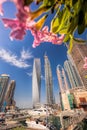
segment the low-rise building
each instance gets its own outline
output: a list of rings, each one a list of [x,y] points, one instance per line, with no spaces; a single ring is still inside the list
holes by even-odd
[[[79,88],[71,89],[70,92],[73,96],[74,98],[74,103],[77,109],[78,108],[83,108],[86,112],[87,110],[87,90],[86,89],[82,89],[81,87]]]

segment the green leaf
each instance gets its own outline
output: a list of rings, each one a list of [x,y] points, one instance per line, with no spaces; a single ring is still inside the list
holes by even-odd
[[[44,6],[52,6],[55,2],[55,0],[44,0],[43,2]]]
[[[66,0],[65,3],[67,6],[71,6],[72,4],[72,0]]]
[[[54,18],[51,22],[51,27],[50,31],[54,33],[56,33],[60,22],[59,21],[58,17],[56,18]]]
[[[24,0],[24,5],[28,6],[29,5],[34,1],[32,0]]]
[[[67,8],[64,8],[61,12],[59,9],[57,13],[58,17],[54,18],[51,23],[51,31],[55,33],[66,34],[67,33],[67,29],[69,20],[70,13]]]
[[[42,28],[48,15],[44,15],[41,19],[39,19],[35,25],[36,29],[39,30]]]
[[[59,17],[59,20],[60,20],[60,25],[59,25],[57,32],[61,33],[60,32],[62,29],[65,29],[65,27],[68,27],[68,24],[69,24],[69,17],[70,17],[70,13],[69,10],[66,8],[63,9],[63,11],[60,15],[61,16],[61,14],[62,14],[62,17]],[[66,30],[68,29],[66,28]],[[65,34],[66,34],[66,31]],[[63,14],[62,13],[63,13]]]
[[[83,7],[82,8],[83,2],[83,0],[78,0],[74,6],[73,5],[74,15],[78,15],[80,11]]]
[[[85,27],[87,27],[87,10],[85,13]]]
[[[65,4],[65,0],[61,0],[61,4]]]
[[[83,8],[84,14],[85,23],[85,27],[87,27],[87,2],[86,0]]]
[[[35,0],[36,4],[38,4],[44,0]]]
[[[68,33],[66,36],[65,34],[65,37],[63,41],[64,42],[69,42],[67,41],[71,38],[70,37]]]
[[[69,46],[68,53],[71,53],[73,46],[73,38],[71,38],[70,41]]]
[[[63,13],[62,12],[64,11],[60,11],[59,7],[52,21],[51,22],[51,27],[50,31],[56,33],[59,25],[60,25],[61,19],[62,19],[62,15]]]
[[[84,32],[85,28],[85,23],[84,23],[80,25],[78,25],[78,34],[82,34]]]
[[[85,28],[85,15],[83,10],[81,9],[78,15],[78,34],[82,34],[84,32]]]
[[[38,10],[37,8],[37,10],[33,12],[29,12],[29,19],[30,17],[32,21],[33,20],[37,18],[45,12],[47,12],[49,10],[49,6],[40,6]]]
[[[72,6],[73,6],[77,3],[75,2],[79,2],[76,0],[72,0]]]
[[[74,16],[70,22],[67,30],[67,33],[72,34],[76,28],[78,24],[78,16]]]
[[[59,32],[59,34],[67,34],[67,30],[68,26],[64,26]]]
[[[66,5],[71,7],[71,8],[79,1],[77,0],[66,0],[65,3]]]

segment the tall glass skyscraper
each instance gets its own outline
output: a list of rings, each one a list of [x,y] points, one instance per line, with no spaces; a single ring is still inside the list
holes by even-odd
[[[9,81],[9,75],[5,74],[1,74],[3,75],[0,75],[0,111],[3,105],[4,100],[7,89]]]
[[[9,106],[14,105],[12,106],[16,105],[13,103],[15,103],[14,99],[14,95],[15,87],[16,83],[15,80],[11,80],[8,86],[8,89],[6,94],[5,99],[7,106]]]
[[[64,70],[62,67],[63,66],[58,65],[57,68],[57,73],[58,81],[60,89],[60,92],[65,92],[63,91],[68,90],[69,84]]]
[[[70,55],[72,58],[74,65],[78,72],[80,76],[84,87],[87,89],[87,80],[86,76],[87,74],[87,70],[83,68],[84,62],[84,58],[87,57],[87,44],[82,44],[74,43],[72,50],[72,53],[71,51]]]
[[[68,87],[69,89],[69,85],[67,77],[64,70],[62,66],[58,65],[57,67],[57,71],[58,81],[60,89],[60,101],[62,109],[63,110],[68,110],[73,109],[73,104],[70,93]]]
[[[40,97],[41,83],[41,70],[40,59],[36,58],[35,60],[34,58],[33,69],[32,82],[32,98],[33,102],[33,106],[34,108],[36,104],[37,105],[39,102],[40,104]]]
[[[53,91],[53,87],[52,74],[51,70],[50,63],[47,56],[45,54],[44,58],[45,62],[45,67],[44,65],[45,69],[45,76],[46,90],[46,103],[50,105],[54,103]]]
[[[82,86],[80,78],[75,68],[72,64],[71,61],[67,60],[64,62],[64,68],[68,76],[68,77],[70,84],[71,88],[80,87]]]

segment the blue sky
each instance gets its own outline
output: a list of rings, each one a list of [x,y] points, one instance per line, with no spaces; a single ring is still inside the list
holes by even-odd
[[[5,73],[10,75],[10,79],[12,80],[12,79],[16,81],[15,98],[17,106],[22,107],[30,107],[32,104],[32,75],[31,77],[32,72],[33,62],[34,58],[40,58],[41,62],[41,73],[42,77],[41,84],[41,101],[44,102],[45,102],[45,89],[44,70],[44,55],[46,51],[46,53],[49,59],[51,66],[53,78],[54,92],[57,102],[58,100],[58,91],[59,93],[58,82],[56,72],[56,68],[58,64],[64,65],[63,64],[63,63],[67,58],[66,54],[67,50],[64,44],[62,45],[53,45],[50,43],[43,43],[39,46],[35,48],[32,48],[33,38],[30,32],[28,31],[26,36],[25,36],[24,40],[20,41],[18,40],[11,41],[9,37],[10,29],[5,29],[1,21],[0,22],[0,74],[1,74]],[[4,17],[12,18],[15,17],[16,9],[13,3],[9,2],[3,4],[4,12]],[[53,17],[48,17],[46,23],[48,26],[50,19]],[[33,5],[32,8],[34,8]]]

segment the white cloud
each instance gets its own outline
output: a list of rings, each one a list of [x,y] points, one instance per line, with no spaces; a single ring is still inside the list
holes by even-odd
[[[26,59],[30,59],[32,56],[30,52],[29,54],[27,50],[27,56],[28,54],[27,58],[23,59],[22,54],[21,57],[19,57],[11,52],[4,49],[0,49],[0,58],[6,62],[9,63],[14,66],[21,68],[26,68],[32,66],[26,62]],[[24,50],[24,52],[26,56],[26,52]],[[30,53],[30,58],[29,56]],[[22,53],[22,52],[21,51],[21,53]]]
[[[24,48],[21,52],[21,58],[24,60],[33,58],[31,51],[30,53],[29,50],[24,50]]]
[[[30,77],[32,76],[32,73],[27,73],[29,72],[25,73]]]
[[[25,73],[30,77],[32,77],[32,72],[28,73],[30,72]],[[41,79],[44,80],[45,80],[45,78],[42,74],[41,76]]]

